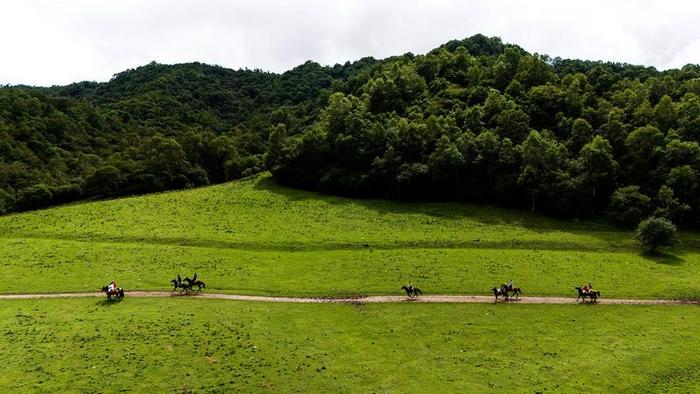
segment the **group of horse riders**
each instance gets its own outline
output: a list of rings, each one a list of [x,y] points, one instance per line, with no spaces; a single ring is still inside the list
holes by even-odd
[[[586,294],[590,293],[595,291],[592,286],[591,282],[590,282],[582,287],[582,291]],[[509,280],[505,286],[506,290],[511,291],[513,291],[514,287],[513,283],[513,279],[509,279]]]
[[[594,292],[596,292],[595,291],[592,286],[592,282],[589,282],[581,288],[584,294],[588,294]],[[510,278],[509,280],[505,286],[506,290],[509,291],[513,291],[514,287],[512,278],[511,280]]]
[[[107,294],[117,294],[118,290],[115,279],[107,286]],[[581,288],[583,293],[587,294],[595,291],[592,286],[591,282],[588,283]],[[506,291],[513,291],[514,287],[512,278],[508,280],[507,285],[504,285]],[[410,281],[405,287],[407,288],[407,292],[412,292],[416,289]],[[195,276],[196,279],[196,273]]]
[[[513,285],[513,280],[511,277],[507,283],[492,289],[497,301],[499,295],[505,295],[507,301],[508,297],[508,292],[511,292],[516,297],[522,293],[521,289]],[[581,294],[578,296],[589,296],[590,294],[591,299],[597,299],[597,296],[600,296],[600,293],[593,289],[593,284],[590,281],[589,283],[575,289],[581,289]],[[414,292],[417,290],[420,292],[417,287],[414,287],[412,282],[409,282],[400,288],[406,291],[407,295],[412,298],[418,295]]]

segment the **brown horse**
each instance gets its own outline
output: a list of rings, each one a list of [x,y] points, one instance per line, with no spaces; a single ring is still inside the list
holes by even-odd
[[[103,286],[102,288],[102,292],[106,293],[107,297],[107,299],[111,301],[115,301],[120,300],[124,298],[124,292],[122,288],[118,288],[112,291],[109,291],[108,286]]]
[[[511,288],[507,290],[510,291],[512,293],[511,297],[519,298],[519,295],[522,294],[522,290],[518,287],[511,287]]]
[[[577,302],[580,298],[584,303],[586,299],[587,296],[590,300],[589,302],[597,302],[597,301],[600,296],[600,291],[591,290],[585,293],[581,287],[574,287],[577,291],[578,293]]]

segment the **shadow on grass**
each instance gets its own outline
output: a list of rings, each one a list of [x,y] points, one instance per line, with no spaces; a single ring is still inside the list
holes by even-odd
[[[114,300],[109,300],[105,298],[103,299],[102,299],[96,303],[96,306],[107,307],[108,307],[114,306],[119,304],[123,301],[123,297],[122,299]]]
[[[452,201],[391,200],[378,198],[348,197],[334,194],[329,195],[313,190],[300,189],[287,186],[279,183],[271,176],[263,175],[254,180],[253,189],[264,191],[278,195],[289,201],[320,200],[329,204],[356,204],[383,214],[413,214],[418,213],[440,219],[456,219],[467,217],[487,225],[505,225],[522,227],[535,232],[562,231],[596,236],[604,241],[615,242],[619,241],[617,234],[625,230],[603,220],[594,218],[590,220],[559,219],[541,214],[533,214],[528,211],[486,204]]]
[[[646,251],[639,254],[644,259],[653,261],[659,264],[670,265],[676,266],[684,264],[685,260],[682,258],[673,254],[656,251]]]

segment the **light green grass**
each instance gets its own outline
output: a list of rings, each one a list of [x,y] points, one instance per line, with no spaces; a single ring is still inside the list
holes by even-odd
[[[205,188],[113,200],[79,204],[1,217],[0,226],[5,236],[100,241],[144,242],[148,243],[241,248],[256,250],[327,249],[362,247],[366,244],[376,247],[499,247],[539,246],[549,249],[615,249],[631,245],[629,234],[603,224],[562,222],[524,212],[470,205],[446,203],[408,203],[374,200],[357,200],[327,196],[280,187],[267,176]]]
[[[185,276],[197,272],[208,285],[208,290],[251,294],[310,295],[391,294],[409,279],[428,293],[456,293],[487,294],[490,288],[511,278],[530,295],[572,295],[574,285],[590,281],[608,297],[667,298],[700,298],[700,285],[696,284],[700,271],[697,233],[684,233],[682,246],[661,256],[644,256],[632,242],[631,233],[599,222],[560,221],[520,211],[451,203],[410,203],[339,198],[279,187],[266,174],[252,179],[199,189],[73,205],[0,217],[0,275],[1,293],[80,291],[93,291],[114,278],[127,289],[168,289],[168,281],[177,274]]]
[[[695,306],[622,306],[390,304],[378,305],[289,305],[189,299],[128,299],[113,305],[97,299],[10,301],[0,303],[0,388],[14,392],[60,391],[83,392],[115,392],[123,389],[139,392],[191,391],[352,392],[544,392],[639,392],[671,390],[686,392],[697,390],[700,343],[695,338],[700,317]]]
[[[574,295],[573,285],[591,280],[603,293],[603,297],[662,298],[696,298],[700,295],[697,280],[700,275],[700,262],[697,254],[686,253],[676,260],[655,260],[631,253],[530,250],[506,249],[426,249],[302,251],[296,252],[238,250],[223,248],[125,243],[85,242],[25,239],[6,241],[0,251],[0,271],[6,280],[0,285],[4,292],[13,293],[32,292],[95,291],[113,278],[118,278],[118,284],[130,290],[168,290],[169,280],[177,273],[189,275],[195,272],[207,283],[207,291],[247,294],[321,296],[388,294],[397,293],[401,283],[412,280],[428,294],[488,294],[490,288],[513,276],[528,295]]]

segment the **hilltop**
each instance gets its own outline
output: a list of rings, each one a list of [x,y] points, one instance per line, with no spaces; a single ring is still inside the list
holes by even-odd
[[[85,82],[48,88],[0,87],[0,211],[18,211],[78,200],[138,194],[220,183],[268,170],[282,184],[339,195],[410,200],[453,201],[514,207],[565,217],[586,218],[604,214],[630,227],[651,214],[691,225],[698,224],[700,153],[700,67],[696,65],[661,72],[645,66],[564,59],[531,53],[499,39],[477,35],[466,39],[450,41],[425,54],[405,54],[380,60],[369,58],[330,67],[308,62],[280,75],[254,70],[234,70],[198,63],[167,65],[153,63],[120,73],[106,83]]]

